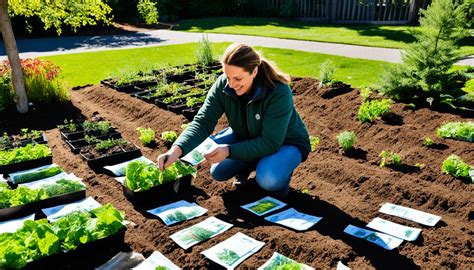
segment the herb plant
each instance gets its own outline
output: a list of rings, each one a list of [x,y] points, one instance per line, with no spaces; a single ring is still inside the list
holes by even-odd
[[[389,113],[390,112],[390,108],[393,103],[393,101],[389,99],[382,99],[381,101],[377,100],[372,100],[363,102],[360,107],[358,113],[358,120],[363,123],[366,122],[371,122],[375,120],[376,118],[381,117]]]
[[[341,132],[337,137],[339,145],[344,151],[345,152],[347,152],[354,149],[354,145],[356,142],[356,136],[354,132],[352,131],[343,131],[345,132]]]
[[[388,165],[397,166],[398,166],[401,164],[401,160],[400,156],[396,153],[384,150],[380,153],[379,157],[381,157],[380,167],[384,167]]]
[[[334,73],[336,68],[334,64],[331,60],[327,60],[321,64],[320,69],[320,87],[321,87],[333,84],[333,79]]]
[[[318,144],[319,144],[320,140],[318,136],[311,136],[310,134],[309,138],[311,146],[311,150],[313,153],[316,149]]]
[[[423,141],[422,145],[426,147],[430,147],[434,145],[434,141],[430,138],[429,137],[425,137],[423,140]]]
[[[91,134],[98,133],[102,135],[104,135],[108,133],[111,128],[111,126],[110,122],[106,121],[91,121],[93,122],[88,121],[84,121],[82,125],[84,130],[86,134]]]
[[[442,171],[447,174],[457,178],[465,178],[469,177],[469,172],[470,170],[474,170],[474,167],[469,165],[462,160],[459,156],[455,155],[450,155],[449,157],[445,159],[442,165]]]
[[[449,138],[467,141],[470,142],[474,142],[474,122],[468,121],[470,122],[451,122],[444,124],[437,129],[437,133],[438,137],[443,138]]]
[[[177,137],[177,136],[176,132],[172,131],[166,131],[161,134],[161,138],[165,140],[166,142],[173,143],[176,141]]]
[[[137,127],[137,129],[136,129],[140,134],[139,139],[143,146],[145,146],[149,145],[155,141],[155,132],[153,129],[149,128]]]

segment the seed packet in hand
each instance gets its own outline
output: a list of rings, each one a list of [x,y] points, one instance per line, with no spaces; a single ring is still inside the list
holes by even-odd
[[[217,145],[212,139],[208,138],[207,139],[182,158],[180,159],[183,161],[194,166],[199,164],[204,161],[204,154],[205,154],[214,150],[218,147],[218,143]]]

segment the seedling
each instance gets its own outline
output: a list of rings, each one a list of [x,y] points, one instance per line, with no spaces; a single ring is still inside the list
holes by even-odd
[[[354,149],[354,145],[356,142],[356,136],[354,132],[350,131],[343,131],[345,132],[341,132],[337,137],[339,145],[344,151],[345,153]]]
[[[72,119],[68,121],[66,118],[63,125],[59,125],[57,126],[60,130],[69,132],[73,132],[77,131],[77,126],[73,121]]]
[[[381,117],[389,113],[390,113],[390,108],[393,103],[393,101],[389,99],[382,99],[381,101],[377,100],[372,100],[363,102],[359,109],[358,114],[358,120],[363,123],[366,122],[371,122],[375,120],[376,118]]]
[[[430,147],[434,145],[434,141],[430,138],[429,137],[425,137],[423,140],[423,144],[422,145],[426,147]]]
[[[113,139],[102,140],[98,140],[100,141],[96,144],[95,149],[98,151],[105,151],[112,148],[116,146],[122,146],[127,144],[128,143],[126,140],[122,139],[115,139],[111,138]]]
[[[316,149],[318,144],[319,144],[320,140],[318,136],[311,136],[310,134],[309,138],[311,146],[311,150],[313,153]]]
[[[474,167],[464,162],[459,156],[455,155],[450,155],[449,157],[445,159],[442,165],[442,171],[447,174],[457,178],[468,178],[469,176],[469,171],[474,169]]]
[[[400,156],[396,153],[384,150],[380,153],[379,157],[381,157],[380,167],[384,167],[388,165],[397,166],[398,166],[401,164],[401,160]]]
[[[467,141],[472,142],[474,142],[474,122],[451,122],[444,124],[437,129],[437,136],[441,138],[449,138]]]
[[[330,86],[334,81],[333,80],[334,73],[336,68],[334,64],[331,60],[327,60],[321,64],[320,69],[320,87],[326,86]]]
[[[166,131],[161,134],[161,138],[165,140],[166,142],[171,143],[171,144],[175,142],[177,138],[177,136],[176,132],[172,131]]]
[[[362,98],[362,102],[364,102],[368,100],[369,100],[370,94],[371,96],[372,90],[369,88],[371,87],[362,87],[360,90],[360,94]]]
[[[84,121],[82,125],[84,130],[86,134],[99,133],[103,135],[107,134],[111,128],[111,124],[107,121],[96,121],[94,122]]]
[[[153,129],[149,128],[137,127],[137,129],[136,129],[140,134],[139,139],[142,145],[145,146],[149,145],[155,142],[155,132]]]

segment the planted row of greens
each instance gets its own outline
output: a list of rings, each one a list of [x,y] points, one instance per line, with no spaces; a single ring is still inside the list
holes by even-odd
[[[4,165],[8,165],[42,158],[51,156],[51,151],[48,145],[42,144],[28,144],[27,146],[10,149],[0,150],[0,168]]]
[[[8,135],[5,131],[0,138],[0,150],[10,149],[12,148],[24,146],[28,144],[42,143],[46,143],[45,136],[43,131],[34,130],[30,130],[27,128],[23,128],[25,129],[21,129],[21,133],[17,135]]]

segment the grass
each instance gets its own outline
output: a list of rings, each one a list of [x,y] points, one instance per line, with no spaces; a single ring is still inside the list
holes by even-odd
[[[74,86],[97,83],[122,69],[136,70],[143,66],[151,66],[158,68],[196,62],[196,58],[194,54],[197,44],[193,43],[186,44],[105,51],[49,56],[40,58],[52,61],[61,67],[63,78],[70,87]],[[319,65],[329,58],[336,66],[335,79],[343,81],[357,87],[375,85],[383,68],[394,64],[381,61],[376,61],[313,53],[284,49],[280,49],[256,47],[265,57],[274,62],[284,71],[293,76],[300,76],[319,77]],[[213,43],[213,50],[216,56],[220,56],[229,43]]]
[[[184,31],[199,32],[237,34],[281,38],[300,40],[337,43],[366,46],[393,48],[406,48],[407,44],[414,42],[415,39],[411,32],[418,27],[414,26],[391,26],[369,25],[327,25],[310,22],[272,18],[223,17],[216,18],[206,18],[180,21],[175,29]],[[474,32],[471,30],[471,36],[461,41],[461,53],[464,55],[474,54]]]

